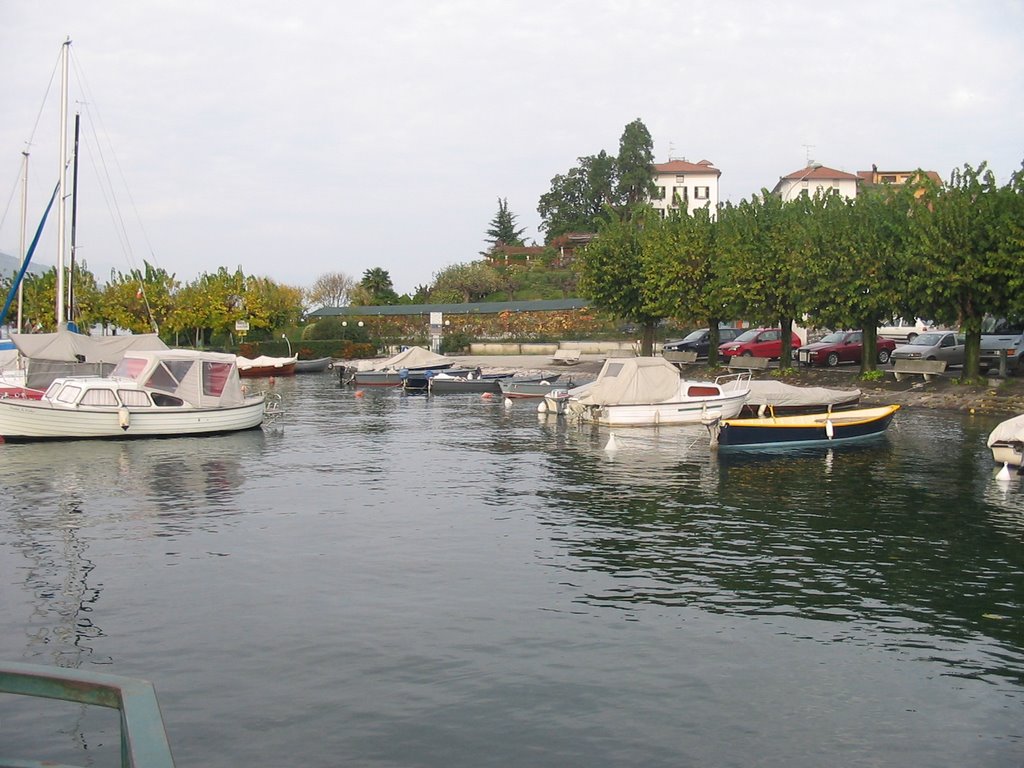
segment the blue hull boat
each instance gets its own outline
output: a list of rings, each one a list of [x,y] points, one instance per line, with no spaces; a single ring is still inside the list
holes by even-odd
[[[867,439],[885,433],[900,405],[889,405],[879,407],[766,418],[727,419],[716,422],[709,427],[712,435],[712,444],[720,449],[780,447],[788,446],[801,447],[820,444],[830,445],[835,443]]]

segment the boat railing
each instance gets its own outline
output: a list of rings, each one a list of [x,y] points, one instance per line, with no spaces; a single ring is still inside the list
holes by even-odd
[[[116,709],[120,711],[121,733],[121,768],[173,768],[174,764],[153,685],[147,681],[114,675],[62,668],[16,663],[0,663],[0,693],[6,693],[38,697]],[[10,760],[0,754],[0,767],[38,768],[52,764],[45,761]]]
[[[715,382],[723,391],[748,388],[753,374],[748,370],[746,371],[720,375],[716,377]]]

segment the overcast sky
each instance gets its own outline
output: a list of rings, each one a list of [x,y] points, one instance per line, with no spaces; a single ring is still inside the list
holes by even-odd
[[[1019,0],[804,2],[653,0],[521,0],[395,0],[375,4],[314,0],[220,3],[203,0],[50,0],[39,2],[0,1],[0,217],[0,252],[18,253],[21,154],[31,138],[29,228],[34,228],[57,177],[57,79],[44,103],[64,39],[72,38],[71,95],[88,123],[80,170],[77,251],[103,283],[111,268],[126,271],[146,259],[187,281],[223,265],[305,288],[324,272],[341,271],[359,279],[367,268],[386,268],[399,292],[410,292],[448,265],[473,261],[486,246],[485,232],[503,197],[530,239],[542,242],[536,205],[554,177],[602,149],[615,154],[624,125],[639,117],[651,132],[657,159],[709,160],[721,170],[722,199],[740,201],[812,161],[846,171],[924,167],[947,179],[953,167],[987,161],[1001,183],[1024,161],[1024,4]],[[55,263],[55,239],[40,244],[39,260]],[[115,200],[95,181],[109,175]]]

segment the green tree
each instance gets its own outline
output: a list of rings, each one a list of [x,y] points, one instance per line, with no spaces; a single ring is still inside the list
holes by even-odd
[[[1022,264],[1021,222],[1024,218],[1024,180],[1019,170],[1004,187],[997,186],[992,173],[984,162],[976,169],[967,164],[953,171],[945,189],[925,183],[919,205],[915,206],[910,221],[913,236],[908,249],[916,267],[908,277],[907,291],[918,299],[921,316],[928,316],[943,324],[959,324],[966,337],[964,378],[978,378],[981,322],[985,314],[1012,314],[1021,308]]]
[[[720,323],[731,315],[723,299],[724,289],[718,279],[717,225],[707,208],[698,209],[691,216],[684,207],[670,212],[667,218],[660,221],[652,215],[642,232],[642,256],[646,277],[644,288],[645,305],[652,315],[677,318],[687,324],[706,326],[710,329],[709,364],[717,364]]]
[[[551,181],[551,190],[541,196],[538,206],[541,222],[540,228],[545,232],[546,243],[555,237],[571,232],[595,232],[600,222],[607,220],[606,207],[615,201],[616,177],[616,159],[602,150],[596,155],[578,158],[579,164],[563,175],[556,175]]]
[[[628,216],[612,216],[608,222],[602,224],[597,237],[581,250],[575,262],[580,275],[579,286],[580,292],[598,307],[626,320],[637,323],[642,327],[641,354],[648,356],[652,355],[655,329],[665,315],[654,311],[644,299],[650,290],[642,256],[642,232],[646,223],[656,221],[656,215],[648,208],[642,208]]]
[[[393,286],[391,277],[388,271],[379,267],[365,270],[358,287],[350,296],[350,303],[365,306],[397,305],[398,297]]]
[[[616,159],[617,193],[616,204],[628,210],[641,203],[648,203],[655,189],[652,177],[652,168],[654,159],[653,144],[650,133],[642,121],[638,118],[626,126],[620,139],[618,155]]]
[[[723,298],[728,305],[736,308],[740,314],[758,323],[780,327],[782,332],[781,367],[790,367],[792,363],[792,346],[791,337],[794,319],[801,316],[806,300],[800,292],[800,276],[810,257],[810,242],[805,213],[806,200],[798,199],[788,204],[765,189],[761,194],[734,206],[727,204],[721,208],[719,218],[721,230],[721,260],[719,266],[723,272]]]
[[[491,243],[491,252],[499,245],[519,246],[523,245],[522,235],[526,228],[516,226],[517,222],[517,216],[508,210],[507,199],[498,198],[498,210],[485,233],[488,235],[487,242]]]
[[[451,265],[435,275],[433,287],[431,291],[431,301],[440,303],[459,302],[467,303],[479,300],[499,289],[501,282],[498,274],[494,267],[483,260],[466,264]]]
[[[112,270],[110,278],[102,293],[102,316],[100,320],[104,325],[128,330],[134,333],[154,333],[160,331],[168,317],[173,313],[176,300],[175,295],[179,285],[173,274],[144,261],[143,270],[133,269],[126,273]]]

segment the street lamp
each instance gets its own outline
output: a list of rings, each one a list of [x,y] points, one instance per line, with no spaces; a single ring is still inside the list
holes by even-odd
[[[282,334],[282,338],[285,340],[288,347],[288,356],[290,357],[292,356],[292,352],[290,344],[290,342],[288,339],[286,334]]]
[[[821,163],[812,162],[805,170],[801,176],[794,180],[792,185],[787,191],[783,198],[784,201],[794,199],[793,190],[797,189],[798,186],[806,182],[807,178],[815,171],[823,167]]]

